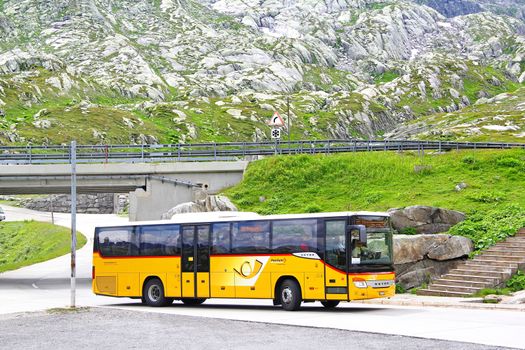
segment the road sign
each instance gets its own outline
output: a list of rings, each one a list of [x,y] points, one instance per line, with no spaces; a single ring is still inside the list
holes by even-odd
[[[274,139],[280,139],[281,137],[281,130],[277,128],[275,128],[271,130],[271,138]]]
[[[280,115],[276,110],[274,113],[274,114],[268,123],[268,125],[272,126],[276,126],[281,127],[279,126],[284,126],[284,121]]]

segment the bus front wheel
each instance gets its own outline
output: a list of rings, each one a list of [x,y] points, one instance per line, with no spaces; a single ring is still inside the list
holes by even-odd
[[[301,290],[299,284],[295,281],[291,279],[287,279],[282,282],[280,290],[280,296],[283,309],[290,311],[295,311],[299,309],[302,301]]]
[[[326,308],[335,308],[340,302],[341,301],[333,300],[328,300],[324,301],[321,301],[321,304]]]
[[[146,305],[156,307],[164,306],[169,304],[172,299],[165,297],[164,292],[164,288],[162,282],[158,279],[155,278],[150,280],[144,285],[143,294],[143,300]]]

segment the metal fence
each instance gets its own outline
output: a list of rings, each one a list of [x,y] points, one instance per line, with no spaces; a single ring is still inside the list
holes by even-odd
[[[403,140],[334,140],[310,140],[267,142],[241,142],[219,143],[130,145],[78,145],[76,157],[78,163],[141,162],[168,162],[230,160],[238,160],[253,156],[283,155],[294,154],[326,154],[346,152],[381,151],[414,151],[423,152],[429,150],[444,151],[466,149],[501,149],[520,148],[525,149],[525,143],[476,142],[421,141]],[[0,147],[0,164],[37,164],[70,163],[70,145],[29,146],[8,146]]]

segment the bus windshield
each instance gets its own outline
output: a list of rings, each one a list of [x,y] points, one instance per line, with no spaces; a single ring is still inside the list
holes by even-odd
[[[359,224],[364,224],[367,228],[367,245],[365,246],[353,245],[351,263],[354,265],[391,265],[392,263],[393,252],[392,245],[392,231],[390,227],[390,223],[388,217],[360,217],[355,221]]]

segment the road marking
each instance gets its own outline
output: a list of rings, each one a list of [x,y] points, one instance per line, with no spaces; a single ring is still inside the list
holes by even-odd
[[[33,288],[38,289],[40,288],[34,283],[32,285]]]

